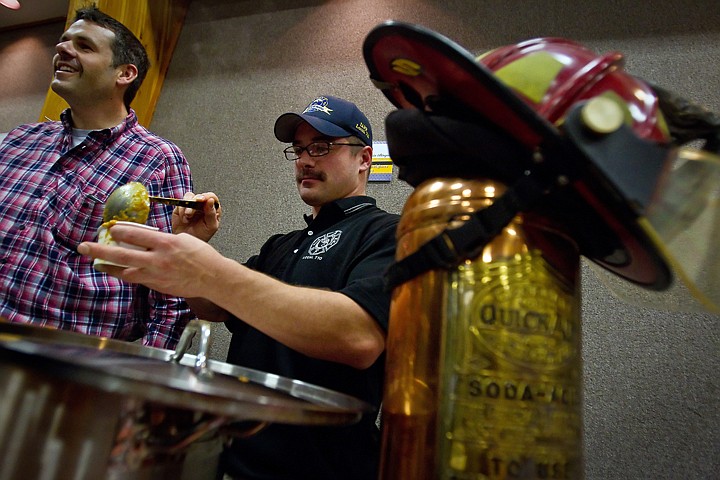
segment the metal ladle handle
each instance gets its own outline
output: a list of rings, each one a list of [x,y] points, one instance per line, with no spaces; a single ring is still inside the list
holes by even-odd
[[[183,331],[175,351],[170,358],[171,362],[179,364],[184,355],[191,348],[194,337],[199,334],[198,352],[195,359],[194,370],[197,375],[201,377],[212,377],[213,373],[208,366],[209,353],[212,337],[212,332],[211,323],[206,320],[195,319],[190,321]]]

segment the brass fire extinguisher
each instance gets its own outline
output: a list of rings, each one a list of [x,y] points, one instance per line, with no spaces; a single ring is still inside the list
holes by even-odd
[[[383,407],[383,443],[381,480],[489,479],[540,478],[576,479],[582,474],[580,315],[579,255],[572,241],[560,234],[541,230],[518,215],[475,257],[450,270],[431,270],[395,288],[392,299],[387,346],[388,351],[386,389]],[[398,231],[398,261],[442,231],[462,224],[468,215],[491,204],[505,189],[504,185],[490,180],[439,178],[426,181],[414,190],[404,208]],[[552,242],[553,254],[548,257],[532,238],[543,234],[545,249]]]

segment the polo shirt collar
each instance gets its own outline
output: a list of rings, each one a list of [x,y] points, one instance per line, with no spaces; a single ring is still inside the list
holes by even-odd
[[[303,215],[308,226],[311,226],[315,229],[319,229],[326,225],[331,225],[364,209],[369,207],[373,207],[377,204],[375,199],[367,196],[353,196],[355,197],[342,198],[322,206],[316,218],[309,214]]]

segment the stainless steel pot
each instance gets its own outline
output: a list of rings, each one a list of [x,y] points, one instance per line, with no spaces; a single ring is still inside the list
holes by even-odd
[[[146,347],[137,344],[18,324],[0,323],[0,480],[21,480],[176,479],[187,478],[187,451],[199,440],[224,436],[232,422],[241,421],[249,427],[243,431],[232,430],[231,435],[250,435],[267,423],[318,425],[343,425],[357,422],[370,406],[355,398],[299,381],[207,359],[208,330],[203,322],[191,324],[177,352]],[[199,332],[202,340],[196,356],[184,353],[189,345],[189,337]],[[208,478],[212,478],[213,468],[208,468]]]

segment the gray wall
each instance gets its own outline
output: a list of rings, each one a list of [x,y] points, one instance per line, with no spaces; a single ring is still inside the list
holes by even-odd
[[[335,94],[358,102],[368,114],[377,140],[384,140],[384,118],[393,107],[371,84],[360,51],[366,32],[386,18],[421,23],[455,40],[476,54],[494,47],[537,36],[558,36],[576,39],[599,52],[618,50],[625,53],[627,70],[720,112],[720,5],[717,0],[636,2],[630,0],[597,2],[494,0],[246,0],[193,0],[156,111],[152,129],[180,145],[192,165],[197,191],[213,190],[220,195],[225,211],[222,230],[212,242],[222,253],[242,261],[255,252],[270,234],[302,226],[301,215],[309,210],[297,199],[289,162],[284,161],[271,129],[278,114],[303,108],[317,93]],[[583,313],[585,378],[586,478],[594,480],[619,479],[720,479],[719,350],[720,319],[716,315],[674,313],[637,307],[614,298],[585,264],[583,271]],[[34,44],[21,48],[41,62],[0,92],[0,133],[19,123],[36,119],[43,103],[49,60]],[[385,209],[398,213],[411,189],[398,181],[370,186],[370,192]],[[19,33],[0,34],[0,65],[17,56]],[[21,32],[36,37],[49,49],[63,28],[62,24]],[[214,356],[223,359],[228,337],[223,326],[218,326]],[[45,31],[55,29],[48,42]]]
[[[4,66],[3,80],[0,89],[0,132],[6,132],[15,126],[24,123],[38,121],[43,107],[49,83],[52,77],[52,58],[54,54],[54,46],[63,31],[64,21],[25,29],[19,29],[0,34],[0,61]]]

